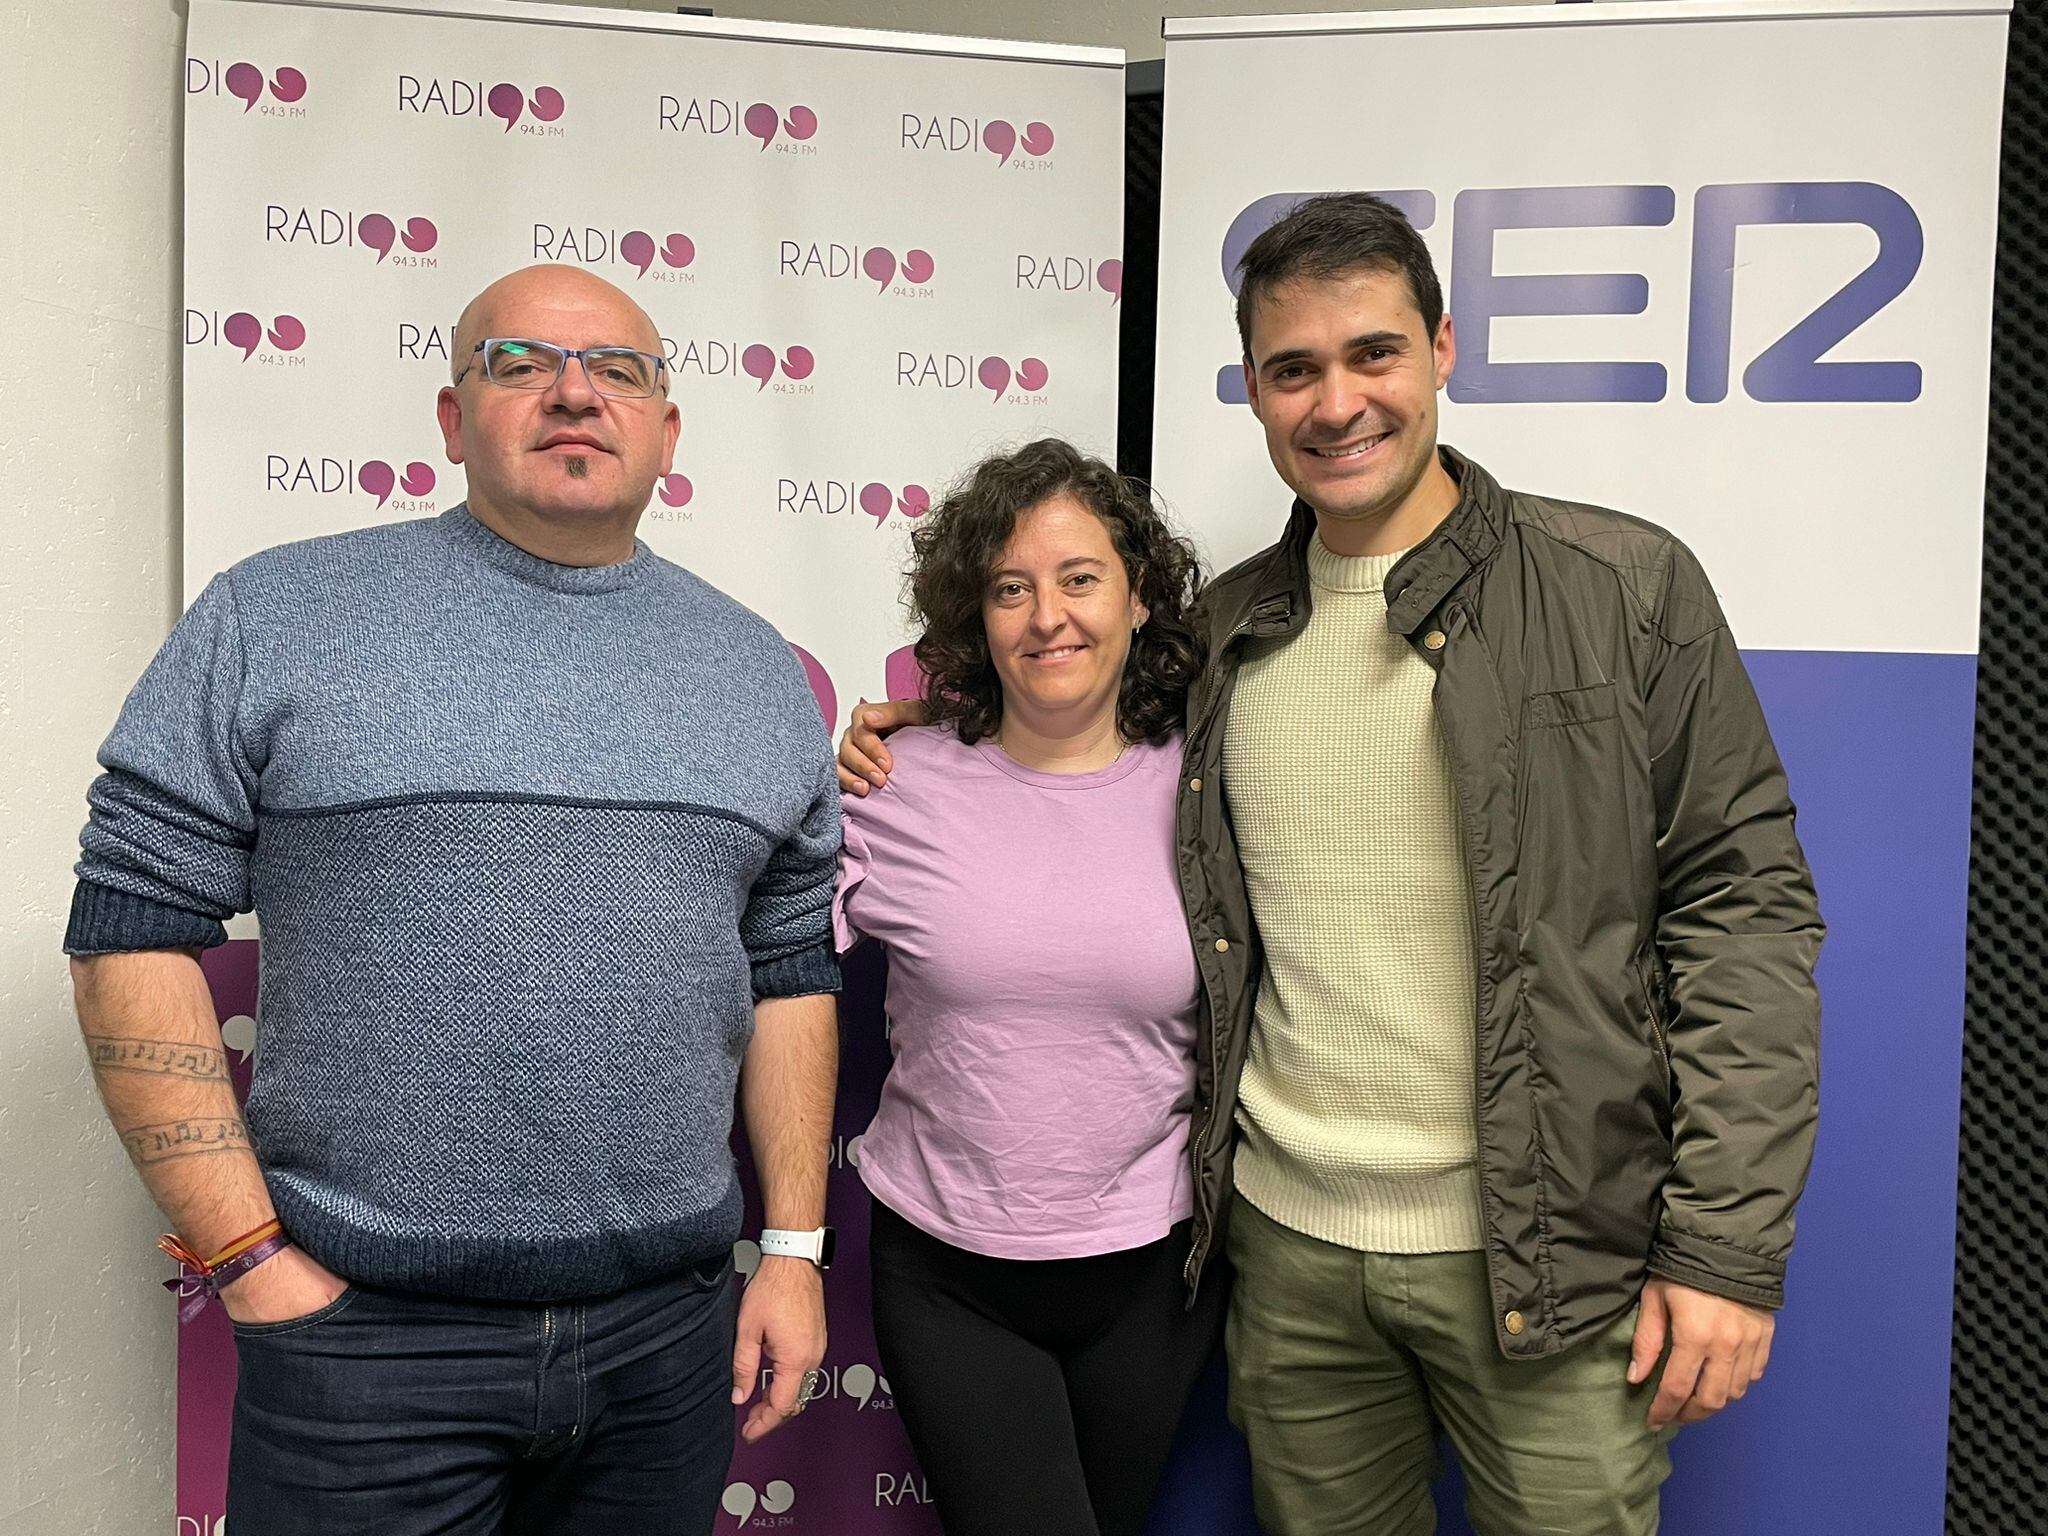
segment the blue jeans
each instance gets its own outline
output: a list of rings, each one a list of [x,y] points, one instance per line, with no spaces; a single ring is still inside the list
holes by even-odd
[[[600,1299],[550,1305],[451,1300],[358,1287],[312,1315],[275,1324],[235,1326],[239,1368],[227,1493],[228,1528],[238,1536],[354,1532],[391,1536],[553,1536],[647,1531],[700,1536],[712,1530],[732,1449],[734,1415],[729,1399],[737,1307],[729,1260],[721,1255],[677,1276]]]

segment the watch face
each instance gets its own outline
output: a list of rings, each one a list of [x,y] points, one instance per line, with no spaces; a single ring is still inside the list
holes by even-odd
[[[820,1229],[820,1248],[817,1262],[820,1268],[828,1268],[832,1263],[836,1245],[836,1233],[834,1228],[826,1226]]]

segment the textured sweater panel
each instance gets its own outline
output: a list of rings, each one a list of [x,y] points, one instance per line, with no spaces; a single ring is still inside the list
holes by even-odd
[[[1310,544],[1311,619],[1299,635],[1258,646],[1244,657],[1226,729],[1223,778],[1265,959],[1241,1091],[1236,1183],[1253,1205],[1292,1228],[1364,1252],[1434,1252],[1477,1248],[1480,1236],[1474,1115],[1475,961],[1472,912],[1455,797],[1431,698],[1434,671],[1388,628],[1383,579],[1399,556],[1339,558],[1317,539]]]
[[[319,1260],[355,1280],[450,1294],[541,1299],[612,1291],[713,1254],[736,1236],[740,1206],[728,1144],[735,1081],[757,997],[836,989],[829,920],[839,838],[838,801],[819,715],[795,657],[767,623],[643,546],[621,565],[581,570],[537,560],[457,509],[439,518],[314,540],[255,555],[209,585],[138,684],[102,754],[66,949],[87,953],[219,942],[223,917],[254,908],[263,920],[258,1048],[247,1112],[254,1147],[287,1230]]]

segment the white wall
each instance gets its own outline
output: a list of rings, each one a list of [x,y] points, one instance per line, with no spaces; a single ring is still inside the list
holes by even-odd
[[[0,1066],[0,1190],[15,1239],[0,1256],[0,1312],[11,1346],[12,1380],[0,1395],[0,1536],[168,1531],[172,1520],[172,1330],[151,1238],[160,1226],[102,1117],[78,1046],[60,940],[93,751],[177,611],[180,87],[184,24],[183,0],[0,0],[0,646],[0,1019],[9,1033]],[[1158,0],[736,0],[720,14],[1123,46],[1134,59],[1159,56]],[[1284,0],[1198,0],[1186,14],[1371,8]]]
[[[100,1112],[77,1039],[60,941],[92,753],[172,616],[177,467],[175,435],[177,172],[183,15],[166,0],[10,0],[0,7],[0,374],[0,974],[0,1189],[14,1241],[0,1258],[0,1306],[12,1349],[12,1386],[0,1394],[0,1534],[169,1531],[171,1520],[172,1339],[152,1243],[158,1222]]]
[[[1161,58],[1160,16],[1223,16],[1447,7],[1494,3],[1499,0],[1178,0],[946,0],[708,0],[717,15],[919,31],[1122,47],[1131,60]],[[616,0],[630,9],[674,11],[674,0]]]

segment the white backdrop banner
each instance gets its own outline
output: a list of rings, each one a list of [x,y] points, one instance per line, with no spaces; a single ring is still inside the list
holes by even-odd
[[[1941,1530],[1974,692],[2005,4],[1926,0],[1905,4],[1673,1],[1167,22],[1166,118],[1155,463],[1158,485],[1224,566],[1275,539],[1289,506],[1245,401],[1232,310],[1236,263],[1251,240],[1305,195],[1337,189],[1381,192],[1422,230],[1444,279],[1460,355],[1443,404],[1442,433],[1511,486],[1613,506],[1670,526],[1698,550],[1721,592],[1786,759],[1831,932],[1821,970],[1827,1020],[1821,1140],[1769,1377],[1749,1401],[1679,1438],[1666,1528],[1681,1536]]]
[[[612,279],[645,306],[662,333],[684,422],[675,472],[659,483],[641,537],[768,617],[803,654],[824,713],[909,686],[900,584],[909,532],[950,480],[986,453],[1051,433],[1113,458],[1122,230],[1122,53],[531,4],[192,0],[185,71],[185,595],[243,556],[278,542],[446,510],[464,494],[432,416],[460,307],[495,276],[540,260],[579,264]],[[880,1021],[871,988],[849,997],[849,1083],[835,1155],[835,1216],[854,1241],[834,1284],[832,1386],[822,1410],[737,1460],[720,1530],[934,1530],[868,1332],[856,1140],[880,1076]],[[180,1521],[210,1534],[218,1522],[231,1353],[217,1315],[188,1328],[181,1354]],[[208,963],[232,1043],[246,1045],[254,982],[245,945],[231,945]]]
[[[665,337],[684,423],[676,473],[659,487],[642,533],[649,543],[765,614],[822,663],[840,694],[882,688],[882,658],[904,638],[896,597],[906,532],[948,479],[988,451],[1050,432],[1113,453],[1122,191],[1121,53],[530,5],[363,6],[193,0],[187,61],[185,467],[187,600],[217,571],[267,544],[446,509],[463,495],[459,470],[445,462],[431,412],[458,310],[490,278],[538,260],[582,264],[620,284],[647,308]]]
[[[1161,486],[1228,563],[1266,542],[1277,517],[1272,474],[1244,412],[1227,265],[1297,197],[1342,187],[1391,194],[1431,244],[1456,320],[1461,357],[1444,406],[1443,435],[1532,489],[1640,512],[1676,527],[1702,555],[1744,644],[1771,648],[1974,653],[1986,428],[1990,294],[2006,6],[1934,0],[1896,9],[1855,0],[1795,6],[1673,0],[1644,5],[1600,4],[1169,23],[1160,310],[1155,462]]]

